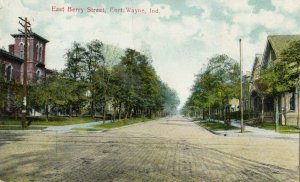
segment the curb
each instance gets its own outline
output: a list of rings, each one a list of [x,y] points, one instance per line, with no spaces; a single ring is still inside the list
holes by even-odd
[[[206,129],[208,128],[203,127],[198,124],[197,123],[196,121],[193,121],[193,123],[194,123],[199,127],[205,129],[205,130],[210,132],[211,133],[215,135],[222,136],[229,136],[227,134],[223,134],[216,132],[212,130]],[[200,122],[198,122],[198,123],[199,123]]]

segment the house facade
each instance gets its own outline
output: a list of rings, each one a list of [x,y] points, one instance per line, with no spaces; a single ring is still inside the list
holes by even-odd
[[[300,40],[300,35],[268,35],[266,46],[263,54],[258,54],[255,56],[250,82],[250,89],[251,109],[254,119],[261,121],[262,120],[266,122],[274,122],[275,118],[274,104],[274,96],[265,93],[265,86],[260,83],[260,74],[263,69],[267,68],[269,64],[279,59],[280,58],[281,52],[287,48],[288,48],[290,42]],[[296,89],[291,89],[291,90],[282,94],[281,95],[278,101],[280,115],[279,122],[283,124],[292,125],[297,125],[297,117],[298,115],[297,110]]]
[[[10,34],[14,39],[14,43],[8,46],[8,51],[0,49],[0,57],[1,73],[4,77],[4,82],[11,82],[23,84],[24,82],[23,78],[24,72],[24,67],[23,69],[24,64],[25,38],[23,34]],[[52,73],[52,71],[46,68],[45,64],[46,62],[45,58],[46,50],[46,45],[49,41],[41,36],[35,33],[31,33],[28,37],[27,54],[28,57],[27,62],[27,83],[38,83],[43,81],[46,77]],[[7,96],[8,100],[3,112],[7,113],[11,113],[11,105],[12,99],[11,101],[12,94],[8,88],[7,92]]]

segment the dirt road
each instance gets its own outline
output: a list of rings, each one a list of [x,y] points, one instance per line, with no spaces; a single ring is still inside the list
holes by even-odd
[[[104,132],[36,132],[32,133],[6,132],[0,132],[0,180],[9,181],[298,181],[298,141],[247,137],[227,137],[214,135],[193,123],[182,118],[167,118],[158,120],[146,122]]]

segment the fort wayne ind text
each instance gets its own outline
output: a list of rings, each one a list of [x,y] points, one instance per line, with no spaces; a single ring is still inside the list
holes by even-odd
[[[52,5],[51,10],[52,12],[63,13],[126,13],[139,14],[143,14],[152,13],[150,14],[160,13],[159,9],[157,8],[147,8],[149,9],[143,8],[129,8],[131,7],[119,8],[114,7],[106,8],[95,8],[93,7],[81,8],[69,6],[65,7],[63,6],[61,7]]]

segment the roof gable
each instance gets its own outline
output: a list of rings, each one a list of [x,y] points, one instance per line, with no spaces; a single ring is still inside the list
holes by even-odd
[[[0,56],[6,57],[7,58],[13,61],[14,61],[19,64],[22,64],[24,60],[6,51],[2,49],[0,49]]]
[[[280,57],[281,52],[289,47],[290,42],[296,41],[300,40],[300,35],[269,35],[267,39],[273,49],[275,53],[276,57]]]
[[[263,55],[261,54],[256,54],[255,57],[253,67],[252,66],[251,80],[254,79],[255,74],[257,74],[256,72],[260,70],[257,70],[257,67],[261,68],[259,67],[261,67]]]

